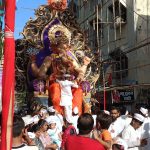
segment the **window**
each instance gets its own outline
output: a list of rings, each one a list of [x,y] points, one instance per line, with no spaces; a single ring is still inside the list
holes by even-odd
[[[121,79],[127,76],[128,74],[128,69],[127,71],[128,67],[128,57],[119,49],[121,48],[118,48],[109,54],[112,59],[116,62],[114,67],[115,71],[114,69],[114,75],[113,73],[114,78],[119,79]]]
[[[89,23],[93,28],[96,32],[97,30],[97,18],[95,18],[90,21],[89,22]],[[98,28],[100,31],[101,27],[102,23],[101,25],[101,21],[102,20],[98,19]]]
[[[109,19],[110,22],[115,22],[116,23],[116,27],[120,25],[120,21],[122,26],[124,24],[125,24],[127,20],[127,10],[125,5],[120,1],[120,2],[119,4],[119,0],[116,0],[114,4],[114,8],[115,12],[113,12],[113,4],[111,4],[108,8],[110,13],[108,14],[110,14]],[[114,18],[114,13],[115,15],[115,21]]]

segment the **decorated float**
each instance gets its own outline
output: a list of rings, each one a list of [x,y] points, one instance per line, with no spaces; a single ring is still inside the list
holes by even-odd
[[[61,89],[59,84],[55,80],[60,78],[64,75],[69,74],[71,77],[79,86],[78,88],[72,88],[73,100],[73,108],[78,106],[79,113],[86,112],[90,112],[91,105],[89,99],[95,92],[95,85],[99,77],[99,65],[97,64],[98,56],[88,47],[88,43],[84,34],[76,21],[75,17],[69,8],[67,8],[67,1],[65,0],[58,1],[54,0],[49,0],[47,5],[41,5],[35,12],[35,18],[28,21],[25,26],[22,33],[25,38],[16,40],[16,100],[17,102],[24,97],[29,106],[34,105],[35,101],[37,101],[42,104],[49,106],[53,105],[56,110],[60,113],[63,114],[62,108],[60,104]]]

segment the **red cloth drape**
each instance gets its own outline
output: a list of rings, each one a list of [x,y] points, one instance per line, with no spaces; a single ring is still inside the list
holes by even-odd
[[[61,91],[59,83],[55,83],[57,82],[53,83],[52,83],[49,88],[49,96],[52,102],[55,109],[61,114],[63,114],[63,109],[60,105],[60,103]]]
[[[1,150],[10,150],[11,148],[11,139],[12,133],[11,135],[12,123],[13,114],[14,98],[14,82],[15,58],[15,44],[13,36],[15,20],[15,15],[16,1],[14,0],[5,0],[5,32],[4,51],[4,64],[3,68],[2,85],[2,133]]]

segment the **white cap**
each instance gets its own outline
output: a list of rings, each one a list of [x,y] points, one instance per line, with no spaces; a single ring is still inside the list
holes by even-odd
[[[144,122],[145,118],[141,115],[137,113],[135,113],[133,118],[141,122]]]
[[[78,112],[78,107],[74,107],[73,112],[74,114],[78,114],[79,110]]]
[[[51,112],[55,112],[55,110],[53,106],[49,107],[48,106],[48,111]]]
[[[67,77],[71,77],[71,75],[69,74],[65,74],[62,76]]]
[[[54,118],[50,120],[49,124],[56,123],[57,123],[57,122]]]
[[[44,114],[48,112],[47,111],[46,109],[42,109],[41,108],[40,113]]]
[[[45,119],[47,122],[49,124],[51,120],[51,116],[50,116]]]
[[[148,109],[141,107],[140,110],[141,113],[147,117],[148,115]]]
[[[110,112],[106,110],[103,110],[105,114],[110,115]]]
[[[57,122],[56,116],[50,116],[45,119],[46,120],[48,124],[54,123],[58,123]]]

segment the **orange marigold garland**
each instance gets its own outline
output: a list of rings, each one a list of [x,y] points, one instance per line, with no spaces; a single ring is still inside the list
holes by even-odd
[[[48,0],[48,3],[52,9],[53,9],[61,11],[65,10],[67,7],[67,0]]]

